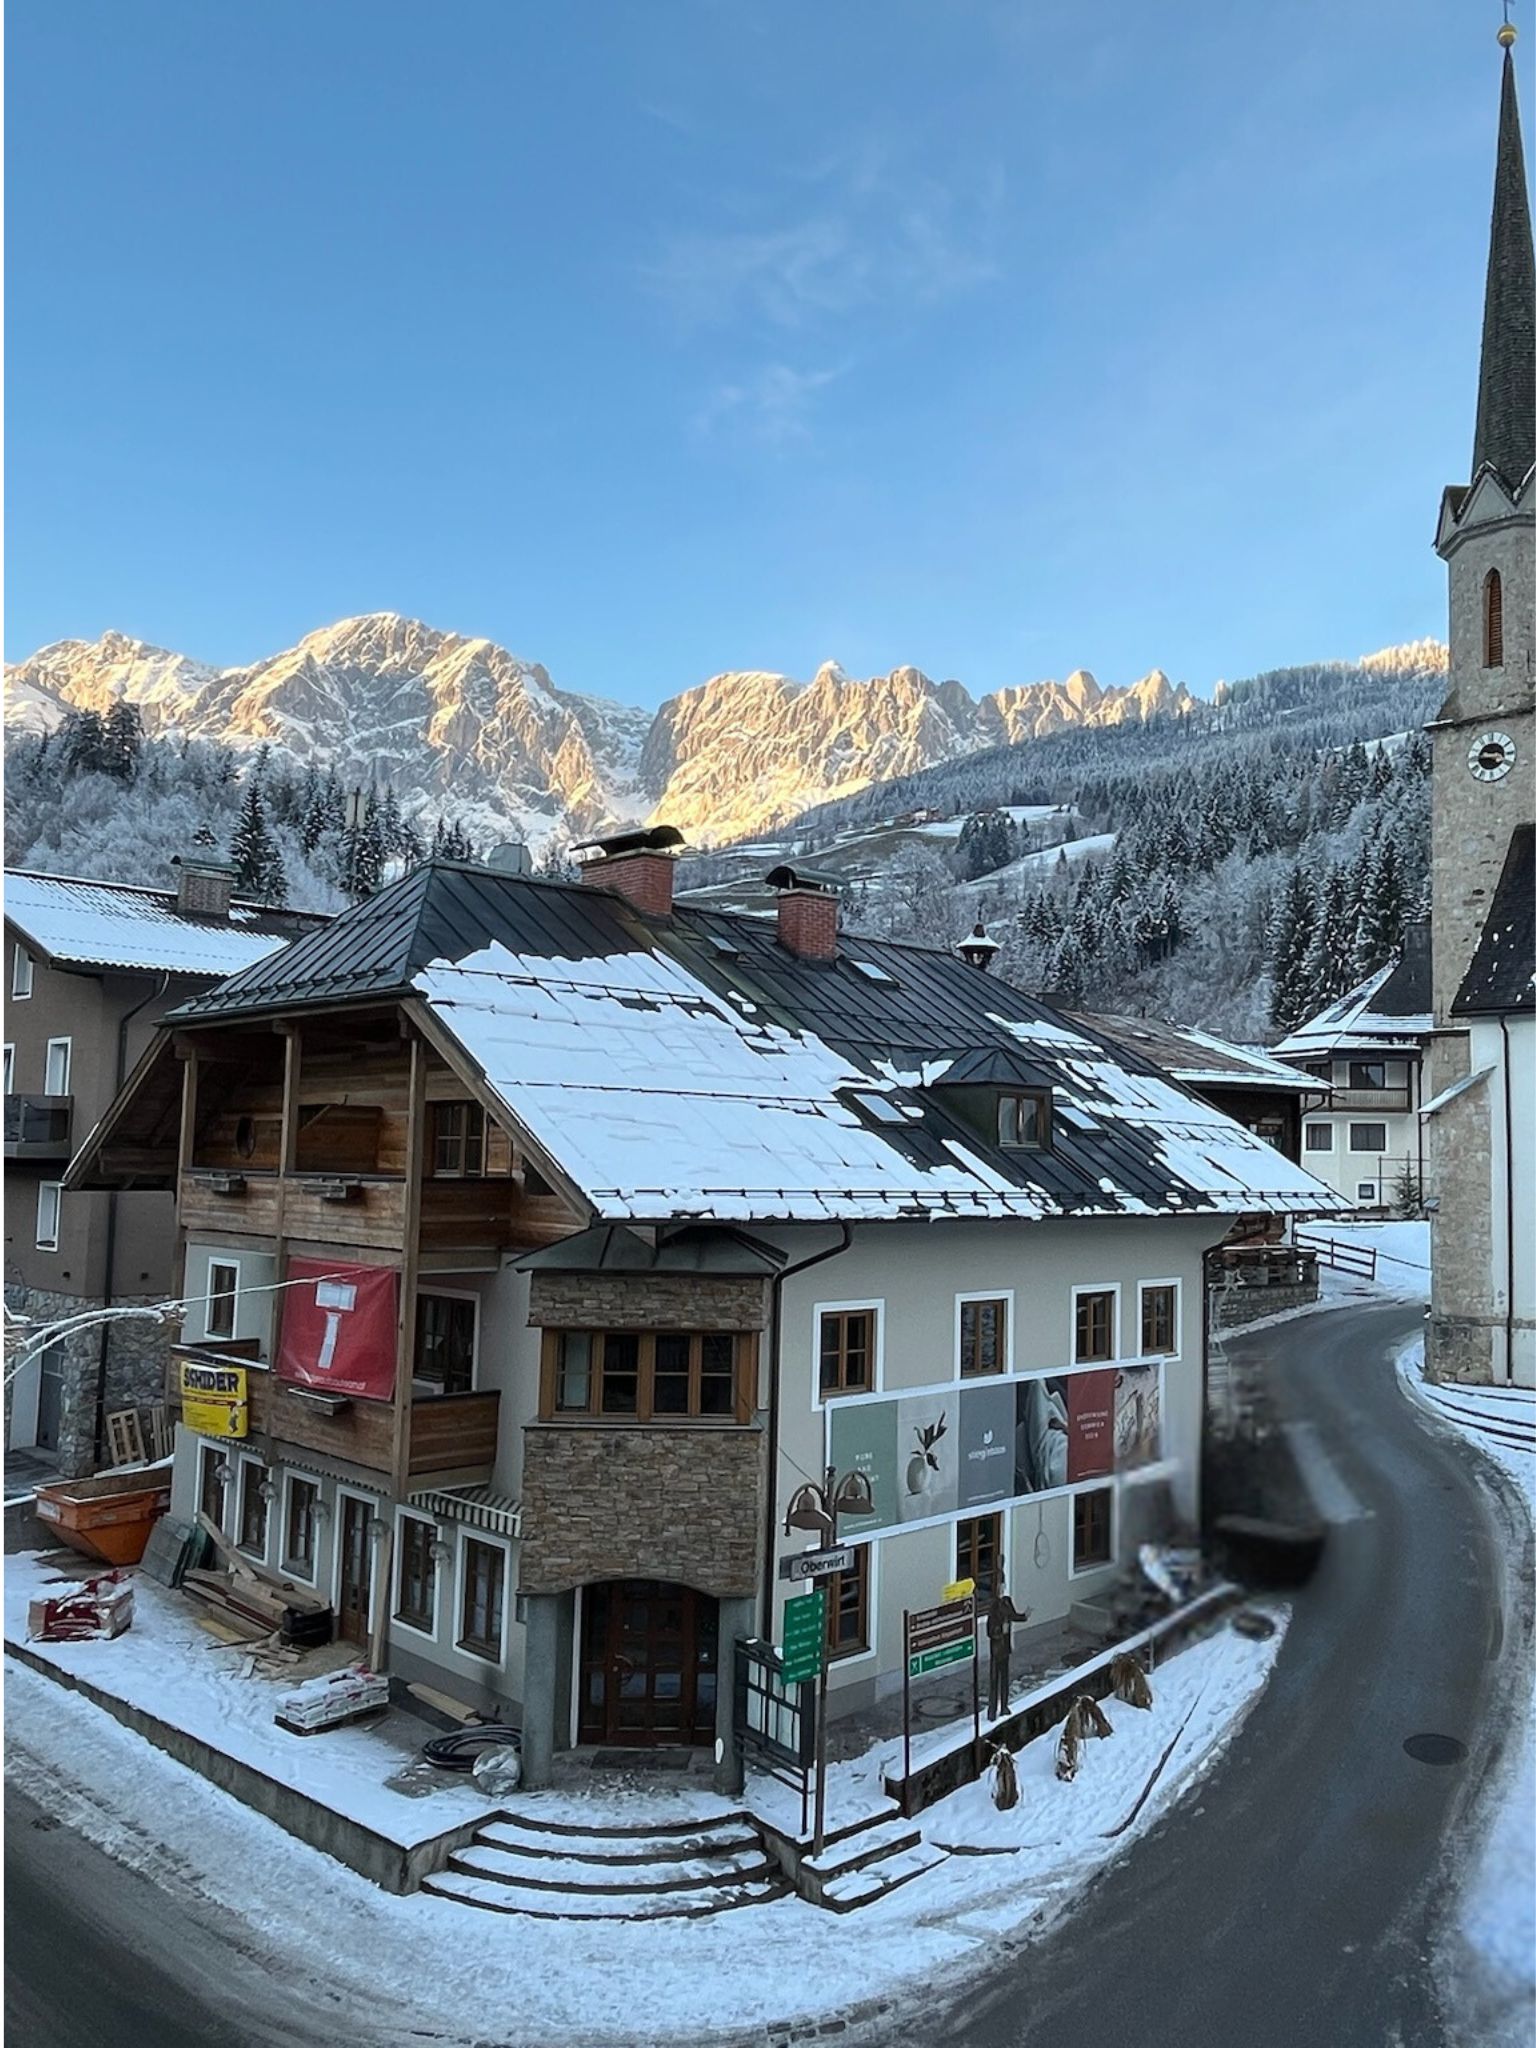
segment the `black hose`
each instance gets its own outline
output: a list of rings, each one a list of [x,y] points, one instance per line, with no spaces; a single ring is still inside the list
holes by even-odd
[[[486,1749],[509,1746],[521,1750],[522,1729],[504,1724],[487,1723],[464,1728],[432,1740],[423,1745],[421,1753],[425,1760],[441,1769],[469,1773],[479,1752]]]

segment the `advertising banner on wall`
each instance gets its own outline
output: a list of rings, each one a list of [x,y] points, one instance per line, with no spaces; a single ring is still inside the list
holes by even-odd
[[[297,1283],[284,1290],[277,1368],[278,1378],[329,1393],[388,1401],[394,1390],[397,1332],[397,1272],[391,1267],[345,1265],[295,1257],[289,1261],[288,1279]]]
[[[866,1517],[843,1516],[842,1533],[849,1539],[1016,1502],[1158,1462],[1161,1456],[1161,1367],[1154,1363],[1022,1378],[992,1378],[828,1404],[828,1460],[840,1472],[857,1469],[868,1479],[875,1510]]]

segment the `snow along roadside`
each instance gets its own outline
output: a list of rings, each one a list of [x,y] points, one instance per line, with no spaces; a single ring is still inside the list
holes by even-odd
[[[1536,1996],[1536,1659],[1532,1651],[1536,1616],[1536,1454],[1501,1443],[1446,1409],[1424,1376],[1424,1338],[1417,1334],[1398,1351],[1395,1363],[1404,1392],[1446,1429],[1454,1430],[1513,1481],[1513,1487],[1497,1487],[1495,1505],[1507,1533],[1505,1610],[1509,1625],[1505,1651],[1513,1667],[1500,1708],[1505,1716],[1502,1753],[1490,1772],[1480,1806],[1486,1829],[1463,1861],[1454,1931],[1444,1945],[1443,1966],[1458,1988],[1452,2007],[1461,2015],[1461,2048],[1529,2048],[1532,2004]],[[1492,1421],[1506,1414],[1514,1397],[1499,1389],[1456,1386],[1457,1409],[1484,1408]],[[1524,1528],[1517,1525],[1521,1507],[1508,1497],[1516,1490],[1524,1507]],[[1522,1402],[1527,1415],[1536,1420],[1536,1397]]]
[[[315,1989],[331,2010],[367,2013],[367,2038],[384,2046],[425,2028],[442,2047],[492,2038],[626,2048],[654,2041],[775,2042],[844,2013],[857,2020],[934,1993],[995,1960],[999,1934],[1031,1935],[1071,1904],[1091,1877],[1167,1812],[1229,1744],[1268,1678],[1282,1635],[1254,1644],[1225,1628],[1172,1658],[1153,1677],[1156,1705],[1149,1714],[1106,1702],[1116,1734],[1088,1746],[1077,1782],[1061,1786],[1050,1771],[1053,1734],[1019,1752],[1021,1805],[997,1815],[982,1786],[967,1788],[921,1818],[925,1834],[993,1852],[957,1856],[859,1914],[855,1941],[843,1919],[793,1898],[696,1921],[542,1922],[486,1914],[424,1894],[393,1898],[291,1837],[135,1737],[85,1701],[8,1659],[6,1670],[10,1771],[29,1796],[123,1862],[147,1872],[212,1939]],[[1156,1760],[1176,1736],[1169,1759],[1137,1809]]]

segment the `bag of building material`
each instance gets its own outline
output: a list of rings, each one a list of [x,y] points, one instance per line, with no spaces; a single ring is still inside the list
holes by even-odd
[[[332,1726],[388,1705],[389,1678],[361,1666],[309,1679],[279,1695],[275,1717],[280,1722],[307,1732]]]
[[[66,1595],[29,1602],[28,1637],[53,1642],[117,1638],[132,1626],[135,1599],[131,1586],[112,1574],[85,1583]]]

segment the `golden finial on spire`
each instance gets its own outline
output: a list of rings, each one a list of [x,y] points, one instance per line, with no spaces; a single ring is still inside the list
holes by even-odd
[[[1503,0],[1503,22],[1497,33],[1497,40],[1500,46],[1507,51],[1516,43],[1518,32],[1509,17],[1511,0]]]

